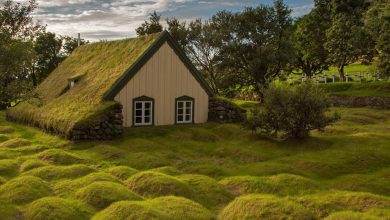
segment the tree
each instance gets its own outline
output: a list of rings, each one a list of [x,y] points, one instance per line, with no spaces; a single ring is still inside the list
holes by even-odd
[[[156,13],[158,12],[155,11],[149,15],[149,21],[145,21],[141,26],[136,29],[136,31],[137,35],[141,36],[145,35],[149,35],[154,33],[158,33],[162,31],[163,29],[162,25],[160,23],[161,16]]]
[[[297,50],[297,59],[295,65],[296,68],[300,69],[310,78],[314,75],[328,69],[330,65],[328,61],[328,52],[324,46],[326,42],[326,30],[330,27],[330,22],[328,14],[321,11],[320,8],[316,8],[307,15],[298,20],[296,25],[295,36],[295,47]]]
[[[11,0],[6,0],[0,7],[0,109],[3,109],[11,105],[12,102],[20,100],[22,96],[27,94],[32,87],[29,80],[30,75],[30,71],[32,67],[32,62],[35,58],[35,53],[33,47],[32,41],[37,33],[43,29],[43,27],[34,23],[31,15],[37,7],[35,0],[30,0],[27,4],[17,3]]]
[[[62,50],[62,56],[67,57],[78,47],[78,38],[76,38],[68,36],[62,36],[61,38],[63,43]],[[90,42],[83,39],[80,40],[80,45],[90,44],[88,43]]]
[[[366,59],[370,62],[373,56],[372,41],[364,27],[363,20],[363,15],[366,10],[366,0],[359,0],[337,1],[335,0],[331,2],[331,27],[326,32],[327,43],[326,41],[325,46],[329,53],[329,61],[338,68],[339,75],[343,79],[345,78],[344,67],[347,65],[362,59]]]
[[[223,45],[224,63],[236,72],[249,76],[256,91],[262,96],[262,88],[266,87],[269,82],[278,75],[286,68],[288,63],[292,63],[294,58],[292,34],[293,30],[291,14],[291,10],[281,1],[276,1],[274,7],[260,6],[256,8],[247,8],[241,13],[235,15],[233,26],[233,31],[230,35],[231,37],[224,39]]]
[[[252,116],[246,124],[246,127],[262,134],[269,135],[275,137],[303,139],[309,136],[310,131],[315,129],[322,131],[325,127],[339,119],[339,115],[328,116],[326,113],[329,109],[330,105],[330,101],[327,93],[312,82],[307,80],[306,82],[295,87],[288,87],[284,85],[277,85],[273,84],[265,91],[265,101],[262,110],[258,109],[254,110]]]
[[[366,19],[365,24],[366,24],[366,28],[370,33],[375,43],[375,48],[377,52],[378,58],[378,71],[384,75],[390,76],[390,5],[387,1],[383,1],[378,1],[374,3],[373,7],[369,9],[366,15]]]
[[[188,44],[188,34],[189,30],[187,28],[186,22],[181,22],[176,18],[167,18],[166,22],[167,22],[168,27],[167,29],[179,45],[185,50],[185,49]]]

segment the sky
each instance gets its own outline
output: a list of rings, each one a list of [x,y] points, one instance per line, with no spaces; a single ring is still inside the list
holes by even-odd
[[[35,19],[42,24],[47,24],[47,30],[62,35],[66,35],[76,37],[77,33],[81,33],[82,38],[92,41],[103,40],[109,40],[127,38],[135,36],[135,29],[147,18],[149,14],[155,11],[162,15],[162,21],[169,17],[175,17],[181,20],[187,21],[197,18],[207,19],[218,11],[222,10],[239,11],[246,7],[255,6],[262,4],[269,5],[273,3],[273,0],[38,0],[39,8],[34,15]],[[285,0],[285,3],[293,9],[293,16],[298,17],[308,13],[313,7],[313,0]],[[24,2],[27,0],[15,0],[19,2]]]

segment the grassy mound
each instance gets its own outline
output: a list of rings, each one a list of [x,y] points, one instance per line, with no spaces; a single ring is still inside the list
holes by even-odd
[[[347,220],[345,219],[352,220],[379,220],[390,219],[390,210],[389,208],[385,209],[379,209],[375,208],[369,210],[365,212],[347,211],[342,211],[333,213],[324,219],[329,220]]]
[[[14,129],[10,128],[12,127],[5,126],[1,126],[0,129],[0,134],[9,134],[14,132]]]
[[[307,219],[313,219],[312,213],[304,207],[298,204],[288,200],[269,195],[255,194],[251,194],[243,196],[237,198],[222,210],[217,219],[225,220],[248,219],[300,219],[302,220]]]
[[[16,206],[14,205],[9,204],[1,202],[0,203],[0,216],[2,220],[20,220],[20,212]]]
[[[279,174],[274,176],[266,177],[244,176],[229,177],[224,179],[219,182],[235,194],[239,195],[257,193],[261,193],[283,195],[295,195],[311,193],[319,188],[319,184],[312,180],[298,175],[286,174]]]
[[[120,183],[115,176],[102,172],[94,172],[80,178],[75,179],[71,180],[64,180],[56,183],[53,187],[53,188],[57,195],[67,195],[73,192],[78,189],[86,186],[92,183],[99,181],[113,182]]]
[[[141,172],[134,175],[127,180],[126,179],[126,183],[131,190],[145,197],[152,198],[170,195],[181,196],[189,198],[193,195],[188,185],[182,181],[174,177],[160,173],[156,172],[147,171],[145,172]]]
[[[139,171],[135,169],[127,166],[114,166],[116,167],[111,167],[106,170],[109,173],[113,175],[122,180],[126,180],[127,179],[131,176],[138,172]]]
[[[35,168],[46,166],[48,165],[47,163],[41,160],[35,159],[29,159],[25,161],[20,165],[20,168],[19,168],[21,172],[25,172],[31,170]]]
[[[25,139],[19,138],[12,138],[14,139],[10,139],[4,142],[0,143],[0,148],[14,148],[27,146],[31,144],[31,142]]]
[[[162,173],[167,175],[176,176],[182,174],[179,170],[173,167],[169,166],[165,166],[163,167],[156,168],[149,170],[149,171]]]
[[[166,166],[169,164],[169,161],[164,158],[160,155],[156,156],[151,152],[138,152],[136,153],[132,153],[130,154],[126,157],[127,163],[126,165],[142,170],[149,169]]]
[[[177,177],[188,184],[194,192],[195,197],[196,201],[197,201],[203,205],[208,208],[217,208],[222,206],[230,202],[234,198],[233,194],[226,190],[222,184],[220,184],[215,180],[209,177],[201,175],[182,175]]]
[[[24,204],[46,196],[50,195],[52,191],[47,182],[39,178],[31,176],[22,176],[24,177],[19,177],[11,180],[0,186],[0,201],[7,202],[15,204]]]
[[[1,146],[2,142],[5,142],[10,139],[6,136],[5,135],[1,135],[0,133],[0,144]]]
[[[92,215],[94,211],[91,207],[89,207],[77,201],[64,199],[55,197],[48,197],[37,200],[28,205],[26,209],[25,214],[26,219],[33,220],[43,220],[41,219],[50,220],[83,220],[89,219]]]
[[[96,220],[121,220],[128,219],[147,220],[151,219],[166,220],[180,220],[184,219],[189,220],[210,220],[214,218],[210,212],[206,209],[200,205],[190,200],[183,198],[170,196],[168,197],[162,197],[150,200],[144,201],[132,202],[134,201],[124,202],[124,201],[115,203],[110,206],[96,215],[93,219]]]
[[[105,208],[114,202],[125,200],[142,200],[142,197],[134,193],[121,184],[110,182],[96,182],[80,189],[76,193],[76,197],[81,200],[89,204],[99,210]]]
[[[60,149],[49,149],[38,154],[37,157],[42,160],[55,165],[65,165],[78,164],[83,163],[84,160],[77,156]]]
[[[7,182],[7,180],[3,177],[0,176],[0,185],[1,185]]]
[[[67,178],[75,178],[83,176],[92,172],[95,171],[94,169],[89,167],[85,165],[81,165],[61,166],[55,166],[49,165],[51,166],[45,166],[36,168],[31,170],[24,173],[24,175],[29,175],[34,176],[47,180],[51,181],[52,180],[57,180]]]
[[[0,160],[0,176],[11,176],[16,174],[17,172],[17,168],[18,164],[16,160],[6,159],[2,159],[4,160]]]
[[[383,196],[373,194],[369,193],[357,192],[335,191],[333,192],[328,192],[305,195],[294,199],[299,203],[313,211],[314,215],[315,213],[318,218],[323,218],[334,212],[346,210],[359,211],[363,211],[374,208],[390,208],[390,198]]]

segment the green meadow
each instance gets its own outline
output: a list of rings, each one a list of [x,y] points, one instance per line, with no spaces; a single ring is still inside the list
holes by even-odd
[[[361,108],[335,108],[341,115],[341,120],[323,132],[313,132],[311,137],[304,141],[278,141],[259,136],[243,129],[240,124],[225,124],[209,123],[201,125],[126,129],[123,138],[114,141],[100,142],[71,142],[42,132],[34,128],[5,121],[5,112],[0,112],[0,218],[5,220],[18,219],[169,219],[356,219],[390,219],[390,111]],[[238,100],[237,104],[249,109],[258,104]]]

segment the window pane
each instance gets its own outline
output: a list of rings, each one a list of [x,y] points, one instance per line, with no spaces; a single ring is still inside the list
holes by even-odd
[[[136,109],[142,109],[142,103],[140,102],[136,102]]]
[[[145,109],[150,109],[151,107],[151,102],[145,102]]]
[[[183,109],[178,109],[178,113],[177,111],[178,115],[182,115],[183,113]]]
[[[179,115],[178,118],[178,122],[183,122],[183,115]]]
[[[191,108],[192,106],[191,107],[192,103],[193,102],[186,102],[186,106],[187,108]]]
[[[142,116],[142,110],[136,110],[136,116]]]
[[[150,116],[151,114],[151,110],[145,110],[145,116]]]
[[[182,102],[178,102],[178,108],[183,108],[183,104],[185,103]]]
[[[135,123],[138,124],[142,123],[142,117],[136,117],[136,119]]]
[[[191,115],[186,115],[186,119],[187,123],[189,121],[191,121]]]
[[[144,120],[145,123],[150,123],[150,117],[145,117]]]

